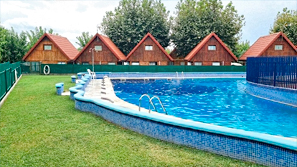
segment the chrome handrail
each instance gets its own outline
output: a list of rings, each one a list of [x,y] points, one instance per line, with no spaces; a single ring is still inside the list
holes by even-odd
[[[150,104],[153,106],[156,111],[156,109],[154,105],[151,100],[150,96],[147,94],[143,94],[139,99],[139,112],[141,108],[141,101],[144,96],[148,97],[149,99]],[[150,105],[149,106],[149,114],[151,110],[150,108]]]
[[[151,101],[155,98],[157,98],[159,102],[160,103],[162,108],[166,115],[168,115],[167,112],[164,107],[159,97],[158,96],[154,96],[149,100]],[[156,108],[155,110],[157,111]]]

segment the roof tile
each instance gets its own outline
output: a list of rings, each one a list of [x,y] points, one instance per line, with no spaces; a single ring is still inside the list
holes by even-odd
[[[142,39],[130,52],[127,56],[126,60],[128,60],[131,56],[144,41],[145,41],[149,36],[152,40],[159,48],[168,58],[170,61],[173,61],[173,59],[164,49],[154,37],[149,33],[147,33]]]
[[[241,56],[239,60],[246,60],[248,56],[249,57],[256,57],[260,56],[271,46],[273,42],[279,38],[281,36],[283,36],[286,41],[296,50],[296,48],[292,43],[286,36],[284,33],[280,32],[276,33],[274,33],[269,35],[263,36],[259,38],[258,39],[245,53]]]
[[[117,58],[121,61],[127,60],[126,59],[126,57],[120,50],[108,37],[101,35],[97,33],[94,36],[85,46],[77,55],[74,59],[75,60],[79,59],[78,58],[89,46],[96,38],[97,37],[104,43]]]
[[[216,39],[223,47],[232,57],[236,62],[238,60],[236,56],[233,53],[223,42],[213,31],[212,33],[211,33],[204,38],[192,51],[185,57],[185,60],[190,61],[197,53],[197,52],[201,50],[202,48],[211,38],[212,37],[216,38]]]
[[[23,58],[23,60],[25,60],[39,44],[45,37],[49,38],[50,41],[53,42],[54,45],[59,48],[62,53],[70,60],[74,60],[72,59],[77,55],[78,51],[70,42],[67,38],[61,36],[45,33],[35,44],[26,54]]]

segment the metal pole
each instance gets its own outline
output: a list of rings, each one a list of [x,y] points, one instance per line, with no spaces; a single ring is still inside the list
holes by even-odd
[[[92,64],[93,72],[95,72],[94,69],[94,47],[92,50]]]

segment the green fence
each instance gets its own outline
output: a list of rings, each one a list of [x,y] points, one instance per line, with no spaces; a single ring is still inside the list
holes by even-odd
[[[96,65],[94,66],[95,72],[245,72],[247,67],[243,66],[143,66],[123,65]],[[45,65],[49,66],[50,74],[59,74],[85,72],[89,69],[92,70],[92,65],[88,65],[64,64],[66,65],[61,64],[41,64],[41,74],[45,73],[44,72],[44,69],[48,70],[47,66],[45,69]]]
[[[16,81],[17,77],[18,79],[22,73],[21,67],[20,66],[20,62],[18,62],[11,64],[8,62],[0,64],[0,102],[6,94],[11,88]]]

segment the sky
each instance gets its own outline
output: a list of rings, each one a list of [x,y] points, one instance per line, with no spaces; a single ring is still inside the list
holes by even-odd
[[[35,27],[40,26],[48,29],[52,28],[56,33],[69,39],[74,46],[78,48],[76,37],[80,36],[84,32],[88,32],[93,35],[98,31],[97,27],[100,25],[104,16],[107,11],[113,11],[119,4],[119,0],[89,0],[26,0],[22,1],[10,0],[0,0],[0,19],[1,25],[8,29],[12,26],[17,33],[24,31],[34,30]],[[248,41],[252,44],[261,36],[268,35],[278,12],[280,12],[286,7],[291,10],[297,10],[297,0],[233,0],[232,2],[239,15],[244,15],[245,19],[245,24],[242,31],[241,41]],[[170,13],[173,17],[176,10],[175,10],[178,0],[162,0],[162,2]],[[222,0],[223,4],[224,5],[228,4],[231,0]]]

